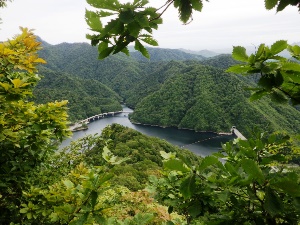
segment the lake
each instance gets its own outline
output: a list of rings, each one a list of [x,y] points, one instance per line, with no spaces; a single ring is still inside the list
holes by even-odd
[[[221,149],[221,143],[224,143],[235,138],[235,135],[220,135],[210,132],[196,132],[191,130],[172,128],[165,128],[154,126],[149,126],[143,125],[133,124],[129,121],[128,116],[129,112],[133,112],[134,111],[125,106],[123,106],[123,111],[126,111],[126,113],[122,113],[112,116],[96,120],[88,124],[88,130],[74,132],[72,138],[66,140],[62,143],[61,147],[67,146],[71,141],[86,136],[84,135],[99,133],[107,126],[114,123],[120,124],[127,127],[132,128],[144,134],[151,136],[157,137],[165,140],[175,145],[188,149],[198,155],[202,156],[206,156],[218,151]]]

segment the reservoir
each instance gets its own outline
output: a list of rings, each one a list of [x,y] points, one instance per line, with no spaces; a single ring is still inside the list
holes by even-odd
[[[129,112],[133,112],[134,111],[125,106],[123,106],[123,110],[127,113],[121,113],[114,116],[106,117],[92,122],[88,124],[88,129],[86,130],[74,132],[72,138],[66,140],[62,143],[61,147],[67,146],[71,141],[80,138],[84,137],[85,135],[99,133],[107,126],[114,123],[120,124],[127,127],[134,129],[144,134],[166,140],[170,143],[189,150],[200,156],[206,156],[218,151],[221,149],[221,144],[226,142],[235,138],[235,135],[219,135],[215,133],[209,132],[196,132],[191,130],[172,128],[165,128],[154,126],[149,126],[143,125],[133,124],[129,121],[128,116]]]

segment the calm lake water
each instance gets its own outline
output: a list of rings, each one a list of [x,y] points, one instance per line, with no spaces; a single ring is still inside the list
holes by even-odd
[[[62,143],[61,147],[67,146],[70,142],[77,139],[86,136],[84,135],[99,133],[107,126],[114,123],[120,124],[127,127],[132,128],[144,134],[151,136],[157,137],[165,140],[173,144],[190,150],[198,155],[205,156],[210,154],[216,152],[221,149],[221,144],[233,139],[236,136],[232,135],[226,136],[221,136],[217,134],[208,132],[195,132],[190,130],[171,128],[164,128],[153,126],[149,126],[133,124],[129,121],[128,116],[129,113],[121,113],[114,116],[108,117],[98,120],[92,122],[88,124],[88,130],[74,132],[72,138],[66,140]],[[123,111],[128,111],[132,112],[132,110],[125,106],[123,106]]]

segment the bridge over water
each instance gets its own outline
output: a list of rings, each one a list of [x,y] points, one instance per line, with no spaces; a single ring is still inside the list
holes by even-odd
[[[83,124],[87,124],[93,121],[98,120],[107,116],[114,116],[121,113],[130,113],[133,111],[116,111],[114,112],[110,112],[98,114],[87,118],[78,122],[69,128],[72,131],[76,130],[78,128],[82,127]]]

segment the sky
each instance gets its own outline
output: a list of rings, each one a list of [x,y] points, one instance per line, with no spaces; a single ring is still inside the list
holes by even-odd
[[[300,16],[296,7],[289,6],[282,12],[276,13],[275,9],[268,11],[264,7],[264,0],[211,0],[205,3],[202,12],[195,12],[193,15],[193,22],[185,26],[179,21],[176,9],[169,8],[163,16],[164,24],[159,27],[158,31],[154,31],[154,37],[158,42],[160,48],[170,48],[177,49],[182,48],[197,51],[205,49],[220,52],[224,51],[238,45],[243,46],[258,46],[260,43],[271,44],[277,40],[286,40],[291,44],[299,41],[300,28],[299,21]],[[34,33],[50,44],[58,44],[64,42],[72,43],[79,42],[88,42],[84,36],[90,32],[84,18],[86,8],[91,9],[85,0],[13,0],[13,2],[9,2],[6,8],[0,8],[0,18],[2,18],[2,24],[0,24],[0,41],[4,41],[19,33],[19,26],[35,29]],[[149,0],[151,6],[160,6],[165,1],[159,0]]]

